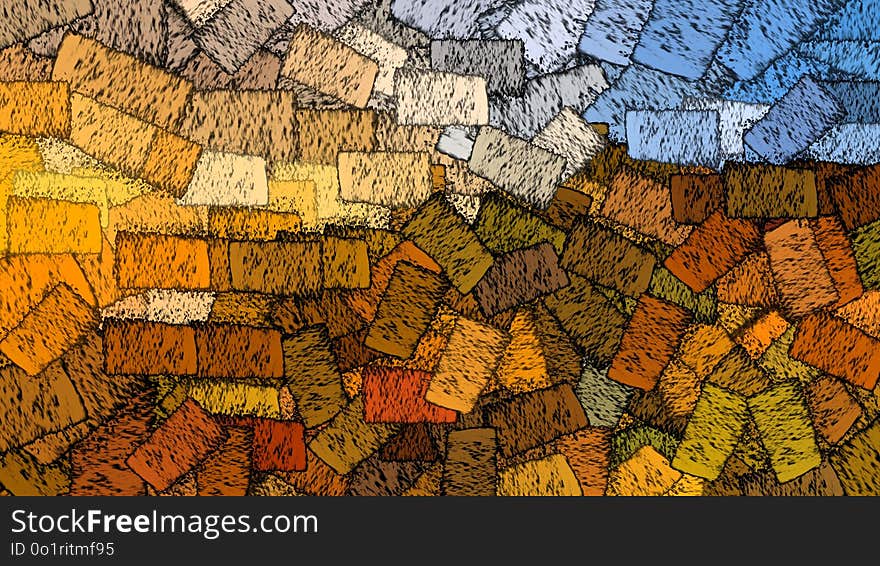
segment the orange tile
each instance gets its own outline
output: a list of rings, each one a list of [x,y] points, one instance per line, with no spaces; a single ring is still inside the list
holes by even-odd
[[[61,82],[0,82],[0,131],[22,135],[66,138],[70,132],[71,109],[70,104],[70,93],[67,83]]]
[[[800,321],[789,354],[793,358],[807,363],[865,389],[873,389],[880,376],[880,341],[870,336],[842,319],[823,312],[808,315]]]
[[[91,307],[68,286],[63,284],[56,287],[25,317],[23,321],[0,342],[0,352],[30,375],[35,375],[39,373],[77,342],[84,334],[97,327],[97,318]]]
[[[207,241],[201,239],[162,235],[126,232],[118,234],[116,242],[116,270],[119,286],[123,288],[145,289],[152,288],[168,288],[194,290],[210,288],[211,274]]]

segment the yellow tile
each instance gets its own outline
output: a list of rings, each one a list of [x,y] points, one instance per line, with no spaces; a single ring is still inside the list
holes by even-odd
[[[621,496],[657,496],[666,493],[682,478],[682,473],[672,468],[668,460],[651,446],[644,446],[637,451],[627,460],[611,471],[606,494]]]
[[[108,223],[108,216],[109,210],[107,196],[107,186],[104,180],[94,177],[86,177],[48,172],[34,172],[20,171],[15,174],[13,182],[13,195],[17,197],[50,199],[80,203],[88,203],[96,205],[99,209],[101,226],[106,227]]]
[[[503,496],[582,496],[582,490],[579,482],[567,459],[562,454],[555,454],[542,459],[524,462],[503,470],[499,474],[498,495]]]
[[[25,199],[17,197],[9,197],[6,208],[9,238],[9,249],[11,253],[100,253],[102,242],[99,208],[92,204],[84,204],[46,199]]]
[[[279,390],[273,387],[258,385],[253,385],[233,380],[199,380],[190,382],[188,389],[189,395],[201,405],[206,411],[217,414],[237,416],[248,416],[279,419],[280,415]]]

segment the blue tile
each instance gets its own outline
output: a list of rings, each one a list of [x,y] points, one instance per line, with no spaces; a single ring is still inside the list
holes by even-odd
[[[872,165],[880,162],[880,124],[842,124],[831,129],[827,134],[810,146],[807,153],[811,157],[817,160],[856,165]]]
[[[848,123],[880,123],[880,82],[866,81],[831,81],[822,83],[823,88],[829,91],[840,103],[846,113],[843,122]]]
[[[827,22],[815,35],[812,39],[819,40],[880,40],[880,0],[848,0],[842,8],[830,16]]]
[[[609,124],[609,137],[614,141],[625,142],[625,111],[630,110],[662,110],[678,108],[685,96],[708,96],[712,94],[700,90],[696,83],[635,64],[631,64],[621,75],[618,80],[599,96],[582,116],[589,122],[601,122]]]
[[[813,41],[804,43],[798,48],[801,53],[823,62],[840,71],[851,74],[854,78],[862,80],[880,80],[880,42],[866,41]]]
[[[718,111],[669,110],[667,111],[627,111],[626,116],[626,135],[629,156],[634,159],[717,168],[721,154],[720,147],[720,118]]]
[[[722,97],[731,100],[754,103],[774,103],[783,96],[800,80],[805,76],[831,80],[842,80],[850,77],[846,74],[836,71],[829,65],[793,51],[776,60],[773,64],[757,77],[748,81],[739,81],[723,92]]]
[[[591,16],[587,21],[577,49],[582,53],[600,60],[619,65],[627,65],[637,42],[641,31],[651,11],[653,0],[597,0]]]
[[[643,29],[638,43],[632,56],[633,60],[654,69],[693,80],[702,77],[710,65],[717,47],[721,44],[743,7],[745,0],[656,0],[650,19]]]
[[[844,0],[750,0],[741,16],[731,29],[725,42],[719,47],[716,57],[719,62],[728,68],[741,80],[750,80],[763,71],[776,59],[784,54],[799,42],[811,36],[827,19],[834,12],[844,5]]]
[[[783,97],[744,135],[744,143],[769,163],[782,164],[793,159],[843,119],[844,111],[840,104],[834,97],[811,78],[805,77],[800,81]]]

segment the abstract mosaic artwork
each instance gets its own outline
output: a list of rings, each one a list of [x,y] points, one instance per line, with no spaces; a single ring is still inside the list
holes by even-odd
[[[0,0],[0,491],[4,495],[880,495],[880,0]]]

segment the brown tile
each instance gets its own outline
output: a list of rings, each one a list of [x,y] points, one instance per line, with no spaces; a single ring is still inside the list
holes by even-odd
[[[672,202],[673,217],[675,221],[685,224],[700,224],[724,203],[724,187],[721,176],[717,174],[704,174],[684,173],[679,175],[672,175],[669,186]]]
[[[641,247],[609,229],[589,221],[581,220],[575,226],[566,240],[564,252],[561,259],[561,267],[603,285],[611,287],[626,295],[636,297],[647,290],[655,264],[655,258]]]
[[[297,125],[299,121],[295,95],[286,91],[230,90],[194,91],[186,110],[180,128],[181,135],[208,149],[225,152],[260,156],[270,161],[292,161],[297,158],[298,138]]]
[[[229,253],[233,290],[292,296],[317,294],[323,287],[322,261],[321,246],[320,242],[306,241],[302,242],[231,242]]]
[[[104,370],[110,374],[126,374],[149,375],[167,374],[172,375],[195,375],[197,371],[197,355],[195,331],[192,327],[140,321],[127,321],[108,319],[104,321]]]
[[[192,88],[190,83],[158,68],[145,64],[136,57],[109,48],[91,39],[68,33],[60,46],[53,70],[53,80],[68,81],[72,91],[94,98],[99,102],[116,108],[144,121],[172,131],[177,129]]]
[[[446,283],[435,274],[407,262],[399,262],[395,268],[378,308],[364,343],[372,349],[401,358],[406,358],[412,355],[421,336],[427,329],[446,290]]]
[[[294,32],[282,69],[282,75],[305,84],[354,106],[363,108],[369,99],[378,70],[378,64],[325,34],[301,24]]]
[[[559,265],[559,259],[552,245],[548,243],[544,243],[504,254],[496,258],[493,264],[472,291],[483,313],[489,317],[554,292],[568,285],[569,280],[565,272]]]
[[[197,373],[199,377],[222,378],[280,378],[284,376],[284,365],[281,342],[281,333],[276,330],[234,325],[209,324],[195,328],[195,337],[198,354],[198,368]]]
[[[498,442],[501,454],[507,458],[588,426],[587,418],[570,384],[563,384],[549,388],[521,395],[508,400],[489,405],[486,409],[486,423],[497,430]],[[547,415],[553,415],[553,419],[548,419]]]

